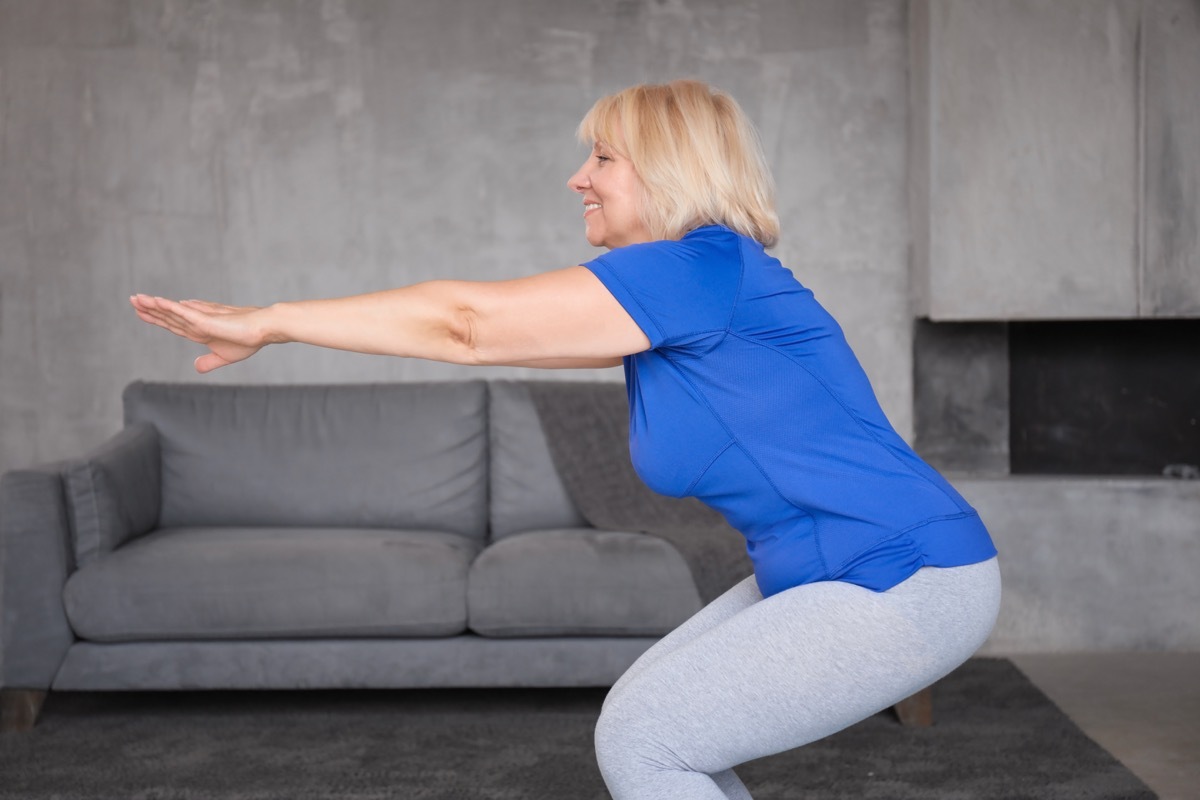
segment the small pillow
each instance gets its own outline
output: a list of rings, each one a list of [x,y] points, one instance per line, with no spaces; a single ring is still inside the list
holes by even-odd
[[[124,543],[153,529],[157,524],[160,499],[160,459],[157,433],[151,425],[139,424],[126,428],[85,458],[69,464],[63,475],[72,527],[76,565],[82,567]]]

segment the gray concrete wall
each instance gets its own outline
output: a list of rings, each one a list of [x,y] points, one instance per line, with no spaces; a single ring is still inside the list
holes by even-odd
[[[840,316],[897,427],[907,435],[911,421],[905,206],[906,41],[903,3],[897,1],[789,0],[570,3],[559,0],[319,1],[151,0],[0,0],[0,469],[83,453],[120,427],[119,390],[132,379],[189,380],[196,348],[140,324],[127,308],[131,291],[250,304],[362,292],[437,277],[501,279],[577,263],[595,255],[582,238],[579,202],[564,183],[586,154],[573,138],[576,123],[598,95],[640,81],[697,75],[733,92],[760,127],[777,177],[784,234],[776,253]],[[249,382],[373,381],[525,374],[290,347],[279,348],[201,380]],[[539,373],[552,378],[621,377],[612,369],[601,373]]]
[[[1148,650],[1200,651],[1200,583],[1195,579],[1200,560],[1200,488],[1195,481],[1125,478],[961,478],[954,483],[987,523],[998,548],[1004,585],[1001,614],[984,652],[995,653]]]
[[[901,0],[601,0],[585,4],[559,0],[315,1],[272,0],[0,0],[0,470],[82,453],[120,427],[119,390],[132,379],[255,382],[366,381],[531,375],[284,346],[203,379],[190,372],[196,348],[141,325],[125,304],[132,291],[250,303],[360,292],[441,276],[499,280],[587,260],[577,199],[563,185],[585,153],[573,140],[573,128],[597,95],[632,83],[693,74],[731,90],[759,125],[778,181],[784,237],[776,252],[841,319],[897,428],[909,436],[913,417],[907,170],[929,168],[929,147],[909,149],[907,16]],[[991,650],[1194,648],[1200,646],[1194,588],[1200,530],[1195,486],[966,478],[955,478],[997,533],[1009,589]],[[1172,111],[1146,117],[1148,157],[1184,166],[1148,176],[1149,224],[1160,236],[1145,262],[1164,266],[1141,284],[1155,313],[1194,313],[1196,219],[1178,216],[1196,197],[1195,108],[1168,104]],[[1193,2],[1146,0],[1160,53],[1146,64],[1146,79],[1162,78],[1146,97],[1187,98],[1197,36]],[[1055,16],[1062,36],[1081,44],[1125,86],[1129,1],[1069,4],[1080,20]],[[1045,0],[995,4],[1012,12],[984,31],[1013,30],[1026,15],[1054,7]],[[1045,175],[1030,198],[1053,215],[1067,205]],[[1101,113],[1125,120],[1127,96],[1089,97]],[[539,378],[621,378],[610,372],[538,374]],[[1124,249],[1126,230],[1104,231]],[[918,250],[930,237],[918,227],[912,236]]]
[[[910,155],[915,295],[920,313],[936,320],[985,320],[1197,316],[1200,312],[1200,108],[1196,100],[1200,69],[1200,7],[1192,0],[1020,0],[967,3],[950,0],[912,0],[909,17],[912,106]]]
[[[1142,316],[1200,316],[1200,99],[1200,4],[1194,0],[1154,0],[1145,4],[1143,24],[1144,102],[1144,213],[1139,302]]]
[[[913,0],[914,125],[916,166],[913,224],[917,234],[922,312],[937,320],[1132,317],[1138,313],[1139,40],[1141,0],[1033,0],[965,3],[952,0]]]

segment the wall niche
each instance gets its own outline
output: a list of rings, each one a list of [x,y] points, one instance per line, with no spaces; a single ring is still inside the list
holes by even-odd
[[[914,332],[915,448],[935,466],[948,472],[997,475],[1135,475],[1200,479],[1200,320],[1108,320],[987,323],[937,323],[921,319]]]

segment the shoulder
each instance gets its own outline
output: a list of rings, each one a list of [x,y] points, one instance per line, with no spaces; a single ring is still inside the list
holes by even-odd
[[[707,226],[691,232],[678,241],[658,241],[617,248],[583,265],[590,269],[642,326],[654,347],[695,332],[719,329],[727,326],[740,291],[743,275],[740,235],[720,226]]]
[[[671,264],[678,267],[699,266],[715,267],[723,263],[740,262],[743,242],[761,248],[757,243],[723,226],[711,225],[691,231],[679,240],[663,240],[634,244],[612,250],[594,259],[590,263],[599,263],[613,268],[622,265],[654,262]]]

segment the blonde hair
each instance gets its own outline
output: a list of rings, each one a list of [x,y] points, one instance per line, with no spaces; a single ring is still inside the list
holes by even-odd
[[[697,80],[679,80],[668,83],[636,85],[598,100],[579,125],[578,136],[584,143],[602,142],[630,160],[643,185],[642,221],[655,239],[678,239],[691,230],[707,224],[722,224],[769,247],[778,241],[779,225],[774,198],[774,187],[756,130],[732,97]]]

